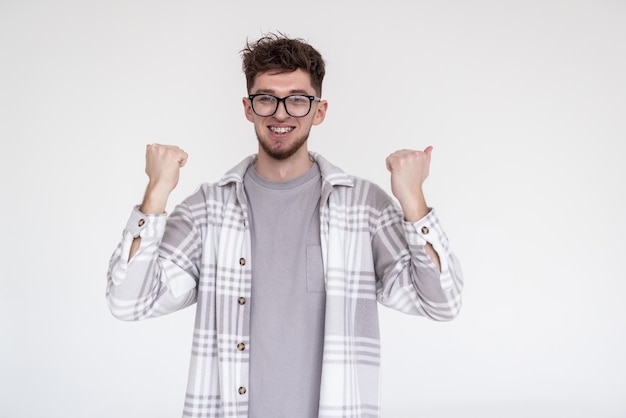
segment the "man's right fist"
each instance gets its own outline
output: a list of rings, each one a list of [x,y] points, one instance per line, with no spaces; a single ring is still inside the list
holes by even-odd
[[[180,168],[184,166],[188,158],[188,154],[178,147],[173,145],[148,144],[146,148],[146,162],[145,171],[149,178],[149,182],[141,209],[143,213],[160,213],[164,211],[166,203],[170,193],[178,184]]]

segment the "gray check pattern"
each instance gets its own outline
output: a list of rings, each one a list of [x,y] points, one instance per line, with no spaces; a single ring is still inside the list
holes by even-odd
[[[249,302],[251,291],[251,245],[247,204],[243,186],[244,172],[257,158],[252,155],[232,169],[217,183],[203,185],[169,215],[145,215],[134,209],[110,262],[107,289],[107,301],[114,316],[123,320],[137,320],[164,315],[197,303],[188,384],[183,416],[189,418],[248,417],[248,383],[249,361],[250,303],[240,303],[242,297]],[[321,237],[327,296],[319,418],[379,418],[379,383],[380,345],[377,303],[408,314],[419,315],[439,321],[451,320],[460,312],[463,281],[460,264],[450,249],[447,237],[434,211],[416,223],[405,222],[397,204],[377,186],[369,182],[346,174],[317,154],[310,153],[311,158],[319,164],[323,180],[320,212]],[[441,273],[423,249],[429,242],[439,255],[442,269]],[[133,238],[142,237],[140,248],[131,261],[127,262]],[[241,351],[236,347],[243,342],[246,348]]]

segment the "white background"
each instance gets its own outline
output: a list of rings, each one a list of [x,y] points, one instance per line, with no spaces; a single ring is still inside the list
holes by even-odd
[[[104,298],[107,265],[133,204],[140,200],[147,180],[143,170],[145,143],[177,143],[191,155],[171,204],[192,193],[201,182],[212,181],[257,148],[252,126],[244,119],[241,98],[246,93],[239,53],[245,42],[273,29],[308,40],[323,53],[328,65],[323,95],[330,102],[326,122],[313,130],[309,146],[349,172],[374,181],[389,190],[384,158],[396,149],[434,147],[431,175],[426,184],[428,203],[436,207],[464,269],[466,285],[462,315],[451,323],[436,323],[380,308],[383,343],[383,409],[385,418],[498,417],[626,417],[626,332],[624,216],[626,131],[626,1],[555,1],[278,1],[54,1],[0,0],[0,176],[1,180],[0,407],[1,417],[176,417],[182,410],[193,324],[193,308],[162,318],[135,323],[118,322],[108,312]]]

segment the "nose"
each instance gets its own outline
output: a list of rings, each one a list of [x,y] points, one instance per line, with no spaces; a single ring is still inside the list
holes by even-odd
[[[273,116],[277,119],[280,120],[284,120],[289,118],[290,116],[287,112],[286,107],[286,103],[284,99],[280,101],[279,100],[278,106]]]

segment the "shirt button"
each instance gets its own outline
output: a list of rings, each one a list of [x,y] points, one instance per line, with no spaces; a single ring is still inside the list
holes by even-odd
[[[246,303],[246,299],[244,297],[240,297],[238,298],[238,302],[240,305],[244,305]]]
[[[243,387],[239,387],[238,392],[240,395],[244,395],[246,392],[247,391],[245,387],[241,386]]]
[[[428,227],[424,226],[421,228],[421,232],[426,235],[427,233],[428,235],[429,231]]]
[[[244,343],[240,343],[237,345],[237,349],[240,351],[243,351],[245,349],[245,345]]]
[[[138,226],[141,227],[145,224],[145,220],[144,219],[140,219],[138,222]]]
[[[243,266],[247,263],[246,262],[245,258],[240,258],[239,263],[242,267]]]

